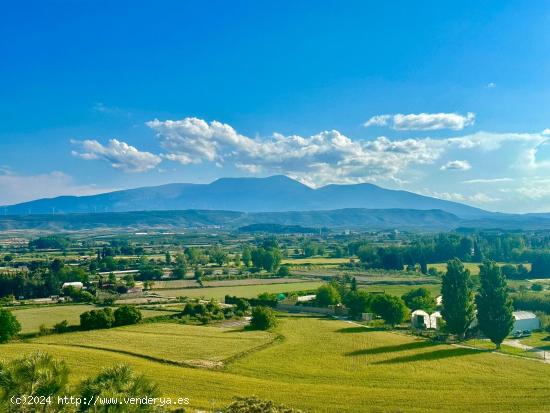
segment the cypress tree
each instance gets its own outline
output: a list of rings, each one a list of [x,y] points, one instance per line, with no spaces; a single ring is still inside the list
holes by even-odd
[[[458,335],[459,339],[463,340],[468,329],[475,317],[474,298],[471,283],[470,273],[464,266],[460,260],[456,258],[447,262],[447,271],[442,280],[442,290],[441,290],[443,305],[442,316],[446,323],[447,328],[450,333]]]
[[[477,317],[480,329],[495,345],[498,350],[502,342],[508,335],[512,329],[514,323],[512,302],[509,296],[506,281],[499,266],[493,262],[489,261],[485,261],[480,267],[480,288],[476,297],[476,303],[478,311]]]

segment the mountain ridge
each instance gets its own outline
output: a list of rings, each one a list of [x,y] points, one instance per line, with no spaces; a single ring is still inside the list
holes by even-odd
[[[461,218],[482,218],[496,214],[482,209],[459,203],[426,196],[407,191],[388,189],[369,183],[343,185],[339,184],[332,184],[316,188],[310,187],[283,175],[275,175],[265,178],[220,178],[208,184],[174,183],[121,190],[94,195],[76,196],[67,195],[51,198],[44,198],[3,207],[6,214],[20,215],[29,214],[72,213],[124,212],[139,211],[200,210],[221,210],[245,212],[270,212],[315,211],[355,208],[374,209],[403,209],[426,210],[439,209],[456,215]]]

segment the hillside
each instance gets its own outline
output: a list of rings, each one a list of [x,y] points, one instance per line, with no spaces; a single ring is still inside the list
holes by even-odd
[[[274,176],[266,178],[227,178],[219,179],[209,184],[173,184],[125,190],[89,196],[64,196],[48,199],[42,199],[4,207],[4,212],[10,215],[26,214],[78,213],[180,210],[217,210],[251,212],[272,212],[330,210],[351,208],[432,210],[437,209],[453,214],[461,218],[481,218],[492,214],[486,211],[462,204],[420,195],[411,192],[385,189],[372,184],[338,185],[329,185],[316,189],[311,188],[285,176]]]

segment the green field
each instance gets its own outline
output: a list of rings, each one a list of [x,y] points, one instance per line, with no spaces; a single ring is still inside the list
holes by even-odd
[[[479,267],[482,263],[475,263],[463,262],[465,268],[470,270],[471,275],[478,275],[479,273]],[[447,268],[447,267],[446,263],[435,263],[431,264],[428,264],[428,268],[432,267],[438,270],[438,271],[445,272]],[[531,269],[531,264],[529,263],[524,263],[523,265],[530,271]],[[501,265],[500,266],[507,264],[501,262],[497,264]]]
[[[283,317],[277,330],[284,338],[268,346],[233,360],[222,370],[181,367],[114,351],[131,349],[147,355],[152,352],[164,354],[163,349],[170,349],[170,360],[209,359],[214,353],[226,358],[235,334],[251,337],[243,347],[261,345],[267,339],[252,332],[237,333],[224,330],[212,334],[212,327],[165,325],[142,334],[143,343],[128,343],[125,334],[138,334],[141,326],[109,330],[110,339],[101,338],[107,331],[97,332],[91,339],[94,345],[108,350],[75,347],[70,339],[71,335],[46,337],[29,341],[2,345],[0,349],[4,358],[18,357],[33,350],[46,350],[57,357],[67,360],[76,381],[98,372],[102,367],[122,362],[127,363],[157,382],[165,396],[190,397],[191,409],[216,409],[226,404],[236,395],[253,395],[274,400],[311,412],[329,413],[338,412],[415,412],[481,412],[488,413],[547,412],[550,404],[550,366],[536,361],[445,345],[437,345],[408,336],[382,331],[369,330],[344,321],[295,316]],[[174,334],[183,338],[173,341],[173,348],[168,340],[156,349],[148,343],[162,338],[163,334]],[[66,344],[44,344],[50,340],[66,340]],[[75,338],[86,340],[81,332]]]
[[[314,290],[324,283],[320,282],[297,282],[299,283],[277,284],[249,285],[221,287],[195,288],[163,290],[155,290],[155,293],[164,297],[174,297],[183,296],[195,298],[203,297],[208,298],[213,298],[222,302],[226,294],[230,295],[249,298],[255,297],[264,292],[273,293],[288,292],[306,290]]]
[[[15,309],[11,312],[16,316],[22,327],[22,333],[29,333],[38,332],[41,325],[44,325],[49,328],[66,319],[70,325],[78,325],[80,321],[80,314],[98,307],[86,304],[78,304],[76,305],[39,306],[29,308]],[[170,314],[174,312],[150,310],[142,310],[143,317],[145,318]]]
[[[428,289],[433,296],[437,296],[441,294],[441,284],[437,284],[419,284],[415,285],[401,284],[394,285],[390,284],[380,284],[364,285],[360,285],[359,288],[371,292],[382,292],[393,295],[400,296],[413,289],[422,288]]]
[[[101,332],[93,331],[79,332],[41,337],[33,341],[37,343],[60,346],[77,346],[106,349],[113,351],[138,355],[145,355],[166,362],[200,366],[215,367],[221,366],[224,360],[256,347],[264,345],[274,340],[276,336],[271,333],[260,331],[249,332],[237,331],[215,327],[201,327],[171,323],[167,324],[159,323],[151,323],[106,330]]]
[[[316,257],[307,258],[287,259],[282,260],[282,264],[301,265],[330,265],[348,263],[350,262],[350,258],[334,258]]]

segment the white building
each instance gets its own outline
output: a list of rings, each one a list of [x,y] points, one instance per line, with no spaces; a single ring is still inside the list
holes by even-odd
[[[416,310],[411,313],[411,324],[414,328],[425,329],[437,329],[439,320],[441,319],[441,315],[439,311],[429,314],[422,310]]]
[[[67,287],[72,287],[76,289],[82,289],[83,287],[83,283],[81,282],[66,282],[62,284],[62,289],[64,289]]]
[[[521,332],[526,331],[531,331],[535,330],[540,329],[540,321],[534,313],[526,311],[513,311],[514,323],[512,333],[517,331]]]

